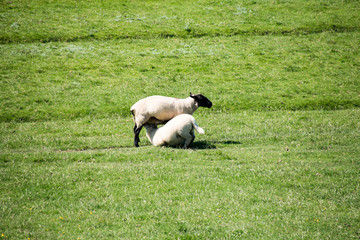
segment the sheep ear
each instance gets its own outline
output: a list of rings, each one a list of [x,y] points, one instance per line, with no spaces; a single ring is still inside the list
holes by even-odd
[[[195,94],[192,94],[190,91],[190,97],[194,98],[195,96]]]

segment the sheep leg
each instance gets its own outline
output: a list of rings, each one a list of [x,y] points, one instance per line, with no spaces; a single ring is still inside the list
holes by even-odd
[[[195,138],[195,136],[194,132],[189,133],[191,134],[192,138],[190,143],[188,144],[191,145],[192,144]]]
[[[149,119],[149,117],[145,115],[136,115],[138,116],[134,117],[135,124],[134,129],[134,143],[135,147],[139,147],[140,138],[139,137],[140,132],[143,126]]]
[[[140,132],[143,126],[137,127],[137,126],[135,123],[134,130],[134,145],[135,147],[139,147],[140,138],[139,137]]]
[[[187,134],[182,133],[181,136],[181,137],[185,139],[185,141],[183,147],[184,149],[188,148],[189,145],[194,141],[195,137],[195,135],[194,134],[190,132],[191,133],[185,133]]]
[[[187,149],[192,142],[193,142],[195,137],[190,137],[192,138],[187,138],[185,141],[183,148],[186,149]]]

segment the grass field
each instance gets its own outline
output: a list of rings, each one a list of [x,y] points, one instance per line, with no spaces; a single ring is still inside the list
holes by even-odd
[[[360,2],[335,0],[183,1],[69,1],[14,0],[0,2],[0,68],[0,239],[359,239],[360,235],[360,30]],[[142,130],[140,148],[133,148],[133,122],[129,109],[138,99],[156,94],[185,98],[191,92],[204,94],[214,103],[211,109],[199,109],[193,115],[206,134],[197,136],[189,150],[152,147]]]

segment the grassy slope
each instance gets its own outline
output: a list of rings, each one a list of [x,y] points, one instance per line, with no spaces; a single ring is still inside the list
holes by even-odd
[[[353,129],[359,127],[360,112],[356,110],[339,111],[273,112],[244,112],[240,114],[218,114],[198,117],[198,122],[208,133],[204,136],[199,136],[193,146],[196,150],[158,149],[148,145],[137,149],[131,148],[131,123],[128,119],[84,120],[39,123],[7,124],[5,130],[14,133],[6,139],[6,152],[2,154],[2,204],[1,214],[9,221],[2,221],[2,227],[8,236],[29,236],[33,238],[72,238],[77,237],[94,239],[99,237],[148,238],[182,237],[187,238],[235,238],[240,237],[268,239],[289,238],[357,238],[359,196],[357,191],[359,168],[359,132]],[[223,121],[221,125],[213,126],[216,120]],[[236,124],[231,123],[227,118],[236,119]]]
[[[197,1],[160,3],[156,1],[102,1],[98,3],[90,1],[1,1],[0,49],[1,53],[0,122],[0,237],[7,239],[45,239],[152,238],[207,239],[211,238],[310,239],[358,239],[359,233],[359,116],[359,1],[297,1]],[[132,148],[132,121],[128,108],[139,98],[154,94],[184,97],[189,91],[202,92],[214,102],[213,109],[199,109],[194,116],[207,133],[196,138],[192,151],[151,147],[142,132],[142,148]]]
[[[328,31],[337,31],[342,32],[358,30],[360,25],[359,8],[359,2],[355,0],[341,1],[334,0],[324,1],[304,1],[300,0],[286,1],[267,0],[261,1],[179,1],[175,0],[164,3],[157,1],[88,1],[34,1],[3,1],[1,6],[4,10],[1,19],[2,26],[0,34],[2,42],[69,41],[84,39],[144,38],[153,37],[190,37],[247,34],[251,35],[256,34],[309,33]]]
[[[245,109],[257,109],[261,110],[272,109],[326,109],[330,110],[359,107],[359,56],[358,33],[324,33],[315,35],[303,36],[220,37],[195,39],[164,39],[113,41],[102,42],[96,41],[88,42],[2,45],[3,59],[2,63],[2,93],[0,97],[3,104],[0,121],[37,121],[47,119],[73,119],[86,116],[101,117],[115,115],[128,116],[130,107],[137,99],[154,94],[162,94],[182,98],[186,97],[189,91],[204,93],[215,102],[213,112],[229,111],[239,112]]]

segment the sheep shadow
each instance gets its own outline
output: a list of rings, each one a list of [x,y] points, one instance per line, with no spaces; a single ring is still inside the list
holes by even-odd
[[[190,146],[190,149],[196,150],[197,149],[216,149],[216,146],[215,145],[210,143],[207,141],[195,141],[197,142],[193,142]]]
[[[238,145],[242,144],[241,142],[237,141],[228,140],[226,141],[199,141],[193,142],[190,146],[190,148],[195,150],[198,149],[215,149],[217,148],[215,144],[219,144],[232,145],[238,144]]]

